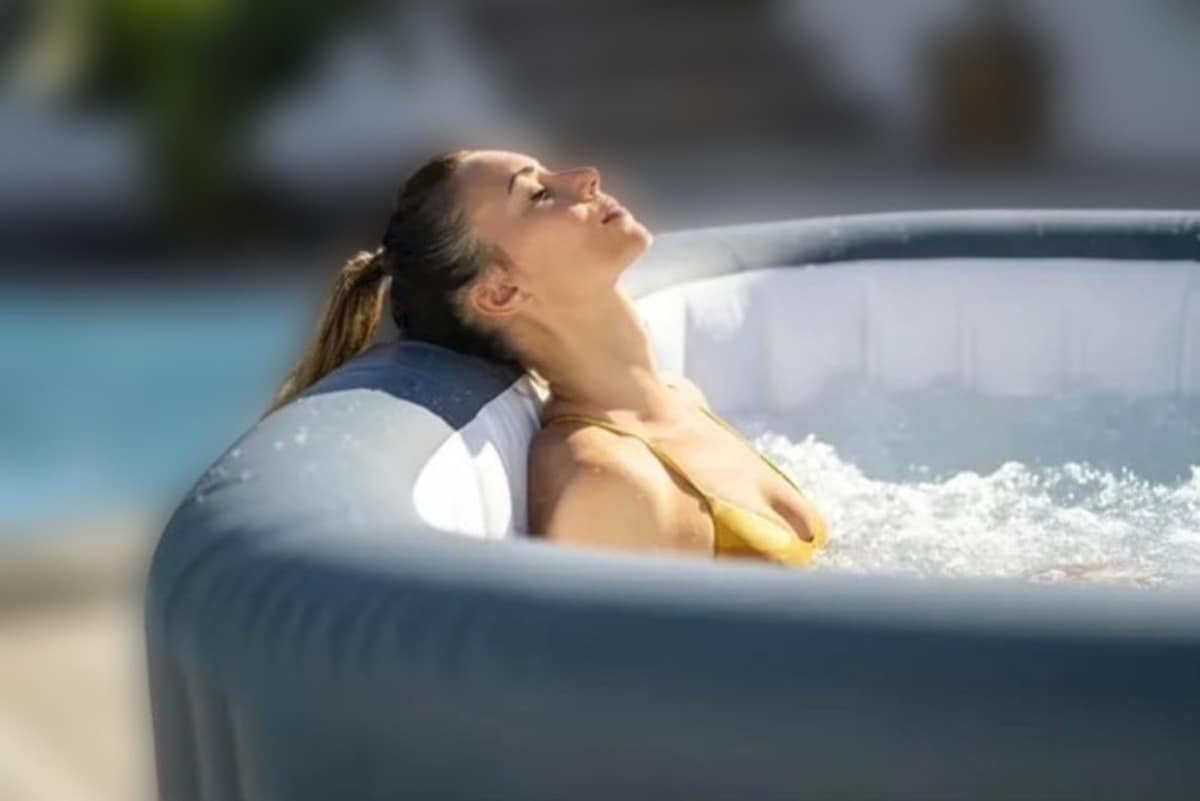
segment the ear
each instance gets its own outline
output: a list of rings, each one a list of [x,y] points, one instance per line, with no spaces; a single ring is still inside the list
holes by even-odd
[[[473,311],[484,316],[501,317],[512,315],[524,302],[526,295],[511,279],[507,270],[491,266],[468,290],[468,301]]]

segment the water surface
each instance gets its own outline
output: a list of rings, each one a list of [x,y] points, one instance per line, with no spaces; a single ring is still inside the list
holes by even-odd
[[[831,525],[831,543],[816,567],[843,571],[938,576],[1009,577],[1032,581],[1102,581],[1148,587],[1200,586],[1200,399],[1127,397],[1079,394],[1030,399],[989,399],[945,387],[897,399],[856,391],[821,406],[786,415],[740,415],[732,419],[798,479],[824,511]]]

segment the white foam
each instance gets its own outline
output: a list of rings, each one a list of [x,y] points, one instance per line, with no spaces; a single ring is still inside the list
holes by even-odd
[[[946,389],[898,399],[854,393],[820,409],[802,410],[774,420],[758,415],[733,420],[799,481],[825,514],[831,526],[830,548],[818,557],[816,568],[938,576],[999,576],[1035,581],[1102,581],[1150,587],[1200,586],[1200,427],[1200,404],[1193,400],[1066,397],[1001,402]]]

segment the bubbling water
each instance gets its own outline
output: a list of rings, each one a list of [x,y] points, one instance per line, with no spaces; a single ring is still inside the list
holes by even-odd
[[[830,547],[818,556],[815,569],[936,576],[982,576],[1015,578],[1033,582],[1098,581],[1145,587],[1200,587],[1200,403],[1176,399],[1132,400],[1107,397],[1055,397],[1027,401],[996,401],[948,389],[895,399],[854,392],[816,410],[782,416],[734,416],[733,421],[802,485],[830,523]]]

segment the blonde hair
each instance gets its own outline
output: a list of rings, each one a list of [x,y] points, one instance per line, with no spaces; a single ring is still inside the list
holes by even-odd
[[[377,333],[390,280],[382,247],[372,251],[361,251],[346,262],[336,277],[319,319],[314,337],[294,369],[290,372],[277,392],[268,413],[284,405],[342,364],[362,351],[373,341]]]

